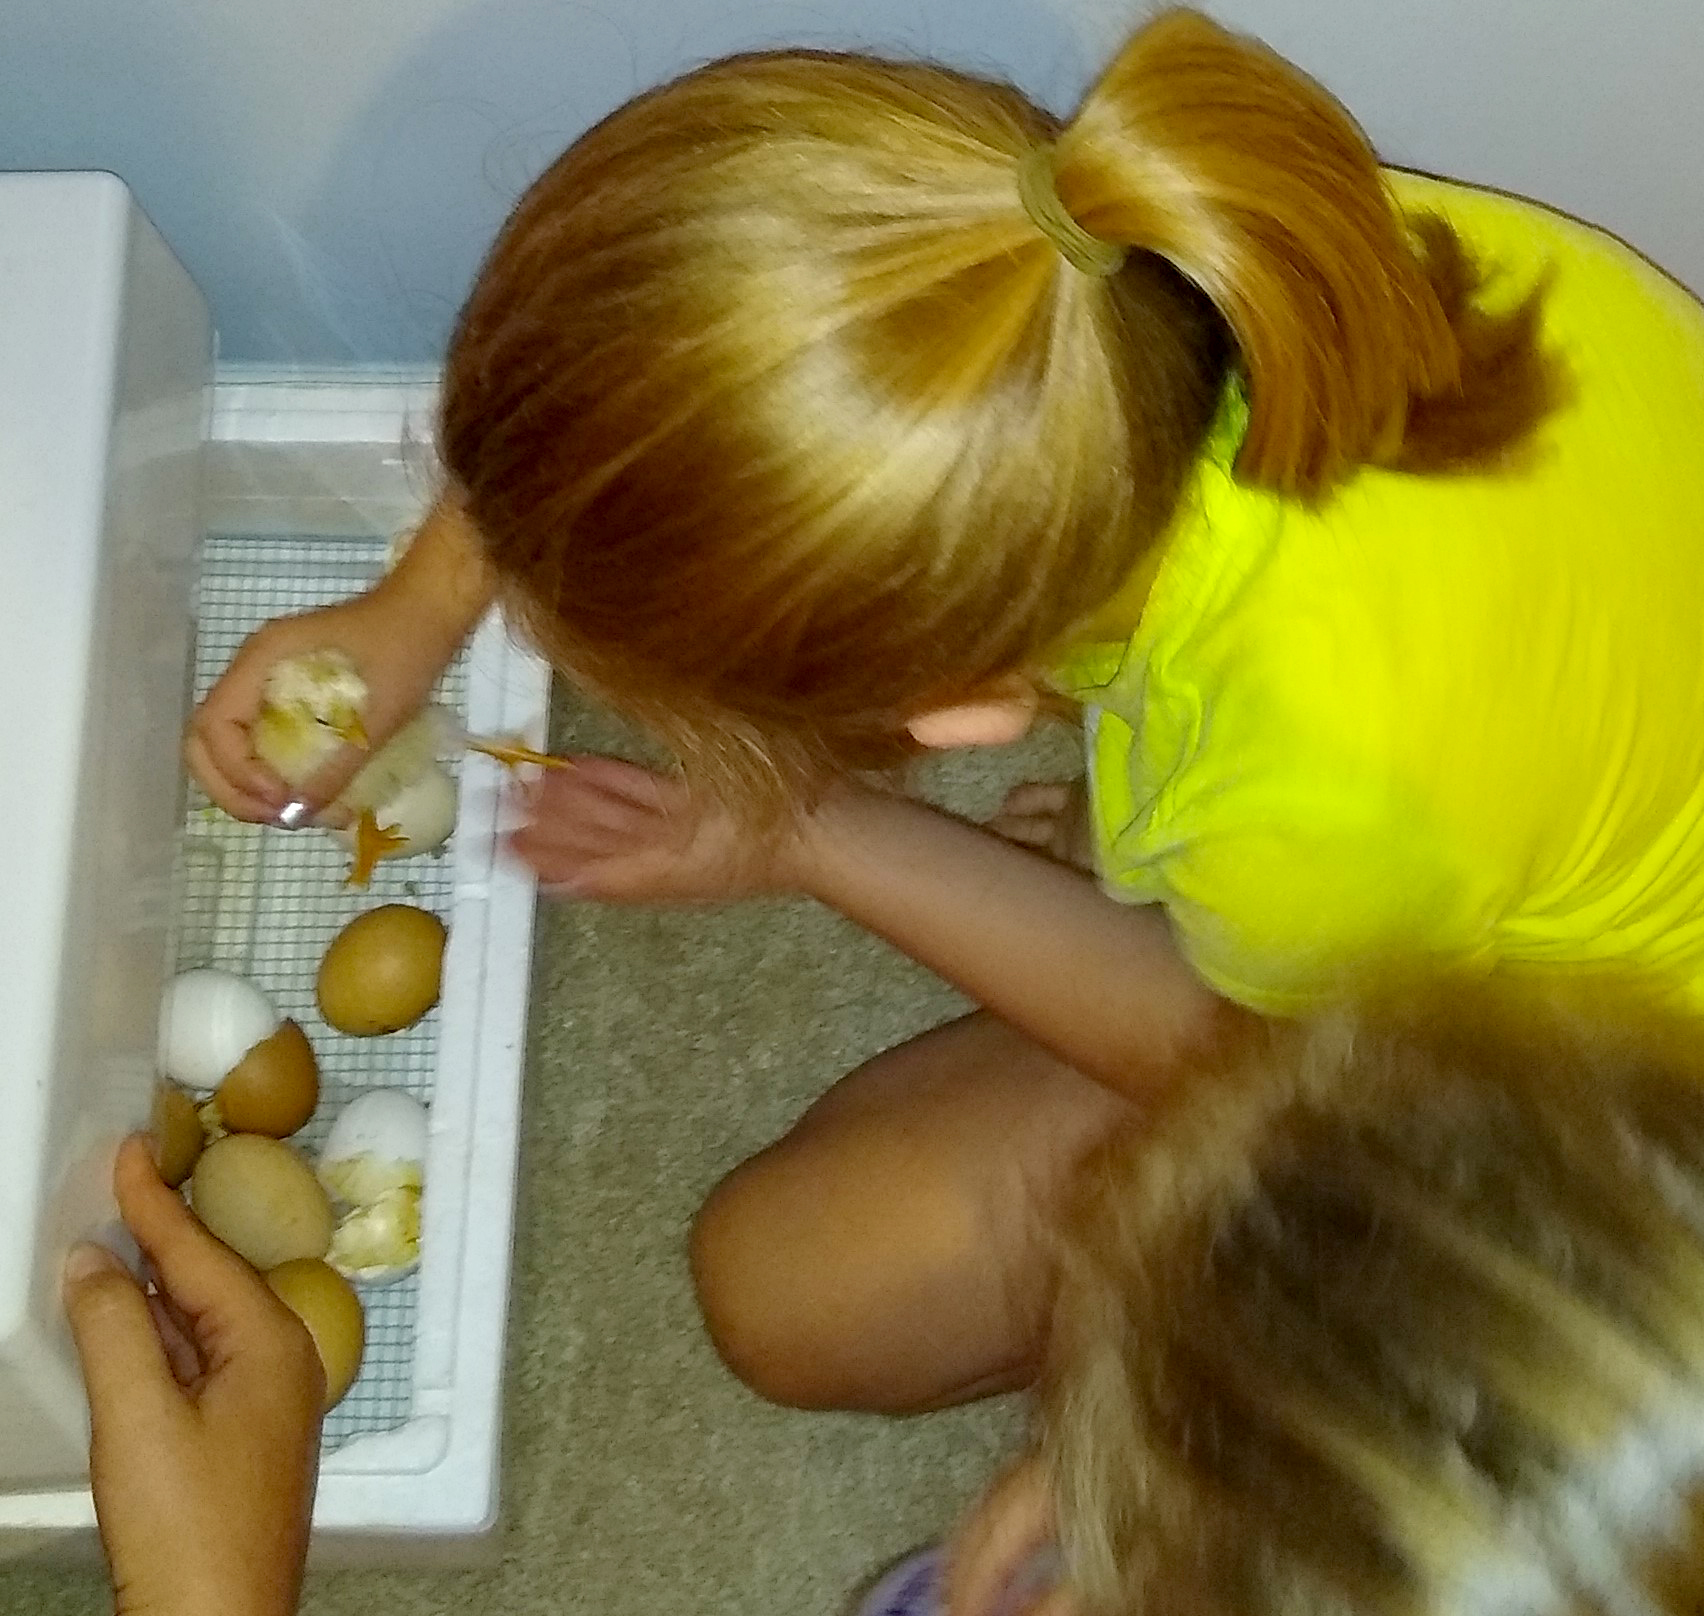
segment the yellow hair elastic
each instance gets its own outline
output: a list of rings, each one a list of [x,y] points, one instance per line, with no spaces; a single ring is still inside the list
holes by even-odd
[[[1089,276],[1104,277],[1115,273],[1129,256],[1127,247],[1098,238],[1083,228],[1064,206],[1056,187],[1052,146],[1036,145],[1018,162],[1017,183],[1022,206],[1033,223],[1072,267]]]

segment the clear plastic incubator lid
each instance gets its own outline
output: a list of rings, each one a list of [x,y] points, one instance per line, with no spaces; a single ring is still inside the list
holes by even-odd
[[[117,179],[103,174],[0,174],[0,783],[0,1420],[0,1489],[73,1483],[86,1472],[84,1402],[58,1304],[59,1263],[72,1240],[105,1230],[112,1216],[107,1179],[114,1142],[147,1116],[158,999],[167,966],[173,860],[182,786],[178,738],[185,711],[201,464],[213,343],[206,303]]]

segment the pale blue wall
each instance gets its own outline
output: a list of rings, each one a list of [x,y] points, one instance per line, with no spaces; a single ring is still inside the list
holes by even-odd
[[[1052,103],[1066,105],[1139,8],[1113,0],[824,0],[767,4],[697,0],[0,0],[0,167],[108,167],[127,178],[214,301],[227,358],[312,363],[433,360],[484,246],[518,190],[574,134],[637,89],[712,55],[761,43],[856,44],[939,57],[1012,76]],[[1693,0],[1222,0],[1218,14],[1261,32],[1344,95],[1390,157],[1538,194],[1615,227],[1689,280],[1704,287],[1704,197],[1695,173],[1704,150],[1704,4]]]

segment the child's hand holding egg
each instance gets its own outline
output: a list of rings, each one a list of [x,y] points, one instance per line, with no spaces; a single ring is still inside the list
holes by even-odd
[[[158,1061],[164,1077],[157,1089],[151,1122],[162,1178],[174,1188],[189,1180],[189,1198],[198,1217],[211,1233],[266,1276],[268,1284],[310,1331],[326,1372],[328,1409],[346,1393],[359,1367],[365,1340],[361,1308],[347,1281],[324,1262],[337,1223],[328,1197],[305,1158],[280,1139],[306,1124],[319,1101],[318,1063],[299,1024],[281,1018],[265,993],[244,978],[222,970],[186,971],[170,984],[161,1010]],[[215,1092],[199,1109],[185,1087]]]
[[[331,1244],[335,1220],[329,1199],[307,1163],[291,1146],[267,1136],[231,1133],[211,1143],[201,1155],[190,1181],[191,1204],[200,1221],[215,1236],[262,1273],[271,1289],[302,1322],[313,1339],[325,1372],[327,1410],[344,1397],[358,1372],[364,1347],[364,1319],[360,1304],[348,1282],[323,1260]]]
[[[419,1260],[427,1115],[421,1103],[399,1090],[373,1090],[350,1103],[332,1128],[316,1172],[283,1138],[308,1122],[319,1099],[318,1062],[299,1024],[282,1018],[264,992],[241,976],[212,968],[185,972],[171,983],[162,1006],[153,1126],[162,1174],[175,1187],[187,1179],[190,1204],[210,1232],[259,1270],[312,1334],[326,1372],[328,1408],[344,1395],[358,1371],[364,1343],[362,1309],[349,1283],[387,1284],[415,1270]],[[328,1024],[352,1036],[372,1038],[418,1022],[439,999],[446,932],[441,920],[423,909],[394,903],[359,915],[338,934],[322,958],[315,993]],[[198,1110],[188,1090],[214,1091]],[[347,1209],[339,1221],[331,1197]]]

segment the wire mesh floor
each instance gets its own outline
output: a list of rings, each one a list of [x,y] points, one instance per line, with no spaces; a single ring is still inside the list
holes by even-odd
[[[385,902],[407,901],[449,919],[452,874],[447,859],[431,855],[383,863],[365,893],[344,887],[349,858],[339,841],[317,829],[289,832],[232,821],[191,785],[179,853],[174,969],[215,966],[247,975],[269,994],[282,1014],[299,1022],[315,1049],[321,1072],[321,1100],[313,1120],[292,1141],[313,1157],[340,1109],[365,1089],[399,1087],[430,1104],[436,1063],[437,1011],[398,1035],[360,1039],[335,1032],[318,1016],[314,988],[319,959],[335,934],[355,914]],[[196,608],[195,698],[200,700],[250,632],[268,619],[339,601],[366,587],[383,570],[386,544],[379,538],[291,539],[212,536],[205,543]],[[366,1350],[359,1379],[324,1424],[323,1449],[329,1453],[356,1436],[395,1429],[410,1418],[418,1281],[415,1275],[389,1286],[360,1288],[366,1319]],[[459,662],[448,672],[436,698],[465,718],[465,673]]]

